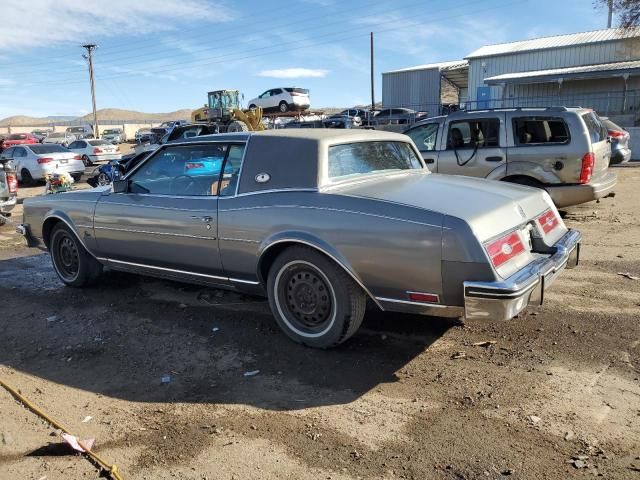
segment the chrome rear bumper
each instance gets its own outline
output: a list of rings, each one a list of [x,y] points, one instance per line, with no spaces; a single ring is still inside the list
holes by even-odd
[[[531,304],[541,305],[544,299],[544,292],[565,268],[573,268],[578,264],[581,235],[580,231],[570,230],[554,245],[556,251],[552,256],[537,259],[504,281],[496,282],[482,282],[464,281],[465,318],[474,318],[506,320],[515,316]]]

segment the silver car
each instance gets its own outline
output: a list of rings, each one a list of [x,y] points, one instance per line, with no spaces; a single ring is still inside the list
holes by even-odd
[[[342,343],[359,329],[368,299],[382,311],[480,319],[509,319],[532,303],[541,304],[543,292],[564,268],[577,265],[581,234],[565,226],[548,194],[539,189],[478,179],[432,174],[423,162],[415,145],[406,135],[367,130],[285,129],[281,130],[203,136],[164,145],[110,187],[25,199],[23,223],[17,227],[31,245],[49,250],[56,273],[69,286],[82,287],[96,280],[104,267],[204,284],[267,296],[276,321],[290,338],[306,345],[324,348]]]
[[[429,168],[439,173],[478,177],[526,185],[543,189],[549,193],[558,207],[571,206],[605,197],[613,191],[617,182],[617,174],[608,169],[611,150],[606,128],[602,124],[600,119],[591,109],[577,108],[551,107],[547,108],[525,108],[454,112],[448,116],[436,117],[425,120],[405,131],[415,142]]]

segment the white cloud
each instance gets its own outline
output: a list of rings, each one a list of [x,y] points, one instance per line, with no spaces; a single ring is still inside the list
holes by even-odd
[[[130,36],[147,34],[153,32],[175,30],[178,23],[187,21],[210,22],[224,22],[233,19],[233,13],[218,1],[204,2],[197,0],[164,0],[160,2],[149,0],[112,0],[108,2],[100,0],[30,0],[28,7],[28,19],[25,18],[25,5],[23,0],[4,0],[2,11],[3,25],[0,31],[0,49],[15,49],[29,47],[40,47],[66,43],[77,45],[94,40],[98,37],[115,37],[125,33]]]
[[[321,69],[295,68],[287,68],[283,69],[263,70],[256,75],[263,77],[278,78],[321,78],[326,76],[329,72],[329,70]]]

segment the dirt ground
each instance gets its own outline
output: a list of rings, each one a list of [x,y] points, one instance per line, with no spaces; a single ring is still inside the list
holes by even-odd
[[[265,301],[226,292],[112,272],[94,289],[74,290],[61,286],[46,254],[24,248],[10,225],[0,228],[0,376],[81,438],[96,438],[95,451],[118,467],[125,479],[499,479],[640,478],[640,282],[618,274],[640,275],[640,168],[619,168],[618,196],[567,210],[566,222],[584,233],[581,266],[563,273],[547,294],[546,303],[509,322],[453,320],[369,312],[361,330],[349,343],[330,351],[313,350],[291,343],[277,328]],[[44,480],[98,478],[100,472],[85,458],[68,454],[56,432],[0,388],[0,478]],[[21,189],[21,196],[39,194],[44,188]],[[486,347],[473,344],[485,341],[497,342]]]

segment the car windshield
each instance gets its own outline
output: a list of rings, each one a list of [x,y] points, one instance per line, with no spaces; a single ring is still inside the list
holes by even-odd
[[[85,128],[83,127],[71,127],[67,129],[68,132],[75,133],[83,133],[85,132]]]
[[[56,144],[39,144],[37,145],[32,145],[29,147],[34,153],[38,155],[43,154],[57,153],[64,152],[70,152],[65,148]]]
[[[93,146],[104,145],[110,145],[110,143],[104,140],[89,140],[88,143]]]
[[[103,131],[103,135],[115,134],[119,134],[121,132],[118,130],[112,129],[108,129]]]
[[[64,133],[54,132],[47,136],[50,138],[60,138],[65,137],[65,135]]]
[[[328,163],[328,177],[333,180],[340,180],[346,177],[360,176],[374,173],[404,170],[414,170],[424,168],[417,155],[408,143],[396,141],[376,141],[374,142],[362,142],[330,146],[329,150]]]
[[[22,140],[27,138],[27,135],[25,134],[13,134],[8,137],[9,140]]]

